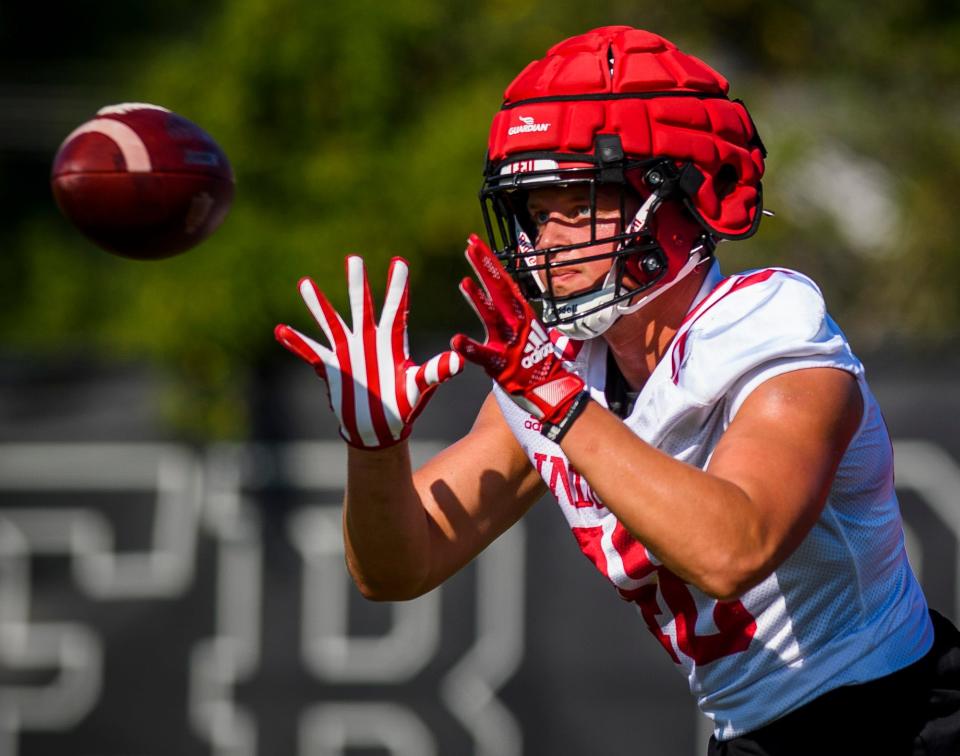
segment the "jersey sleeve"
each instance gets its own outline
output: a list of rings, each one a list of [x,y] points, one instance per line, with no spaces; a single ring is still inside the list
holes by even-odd
[[[705,405],[725,402],[728,418],[732,418],[750,393],[765,380],[790,371],[816,367],[838,368],[859,376],[864,368],[852,352],[843,333],[827,313],[821,292],[813,281],[799,273],[781,269],[770,269],[732,277],[719,286],[691,316],[678,333],[674,357],[674,383]]]

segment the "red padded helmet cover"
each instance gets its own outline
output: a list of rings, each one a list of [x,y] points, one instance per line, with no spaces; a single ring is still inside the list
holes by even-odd
[[[739,237],[751,234],[761,209],[760,181],[764,170],[763,150],[752,121],[743,103],[727,99],[728,83],[719,73],[658,35],[624,26],[602,27],[552,46],[545,57],[528,65],[505,90],[504,104],[493,120],[489,140],[489,160],[496,166],[517,155],[542,152],[592,154],[596,134],[619,134],[625,155],[635,159],[666,157],[681,163],[692,162],[705,178],[690,200],[701,222],[721,237]]]

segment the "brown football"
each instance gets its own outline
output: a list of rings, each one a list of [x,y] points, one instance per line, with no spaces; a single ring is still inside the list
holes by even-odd
[[[51,178],[53,194],[61,211],[76,227],[100,247],[123,256],[140,259],[159,259],[183,252],[209,236],[223,221],[233,200],[234,178],[228,159],[212,137],[192,122],[163,107],[141,103],[126,103],[101,108],[93,119],[81,125],[65,138],[54,159]]]

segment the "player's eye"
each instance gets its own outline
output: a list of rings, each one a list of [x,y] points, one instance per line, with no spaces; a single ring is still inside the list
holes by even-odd
[[[576,216],[581,218],[586,217],[590,217],[591,213],[591,209],[590,205],[580,205],[575,208],[575,212]]]
[[[549,220],[550,216],[549,212],[542,210],[535,210],[531,212],[531,216],[536,225],[542,225],[546,224]]]

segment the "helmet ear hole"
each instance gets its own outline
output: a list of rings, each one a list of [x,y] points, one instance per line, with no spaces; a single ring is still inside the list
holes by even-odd
[[[722,200],[734,190],[739,180],[739,175],[736,167],[729,163],[725,163],[719,169],[713,181],[714,189],[715,194],[718,200]]]

